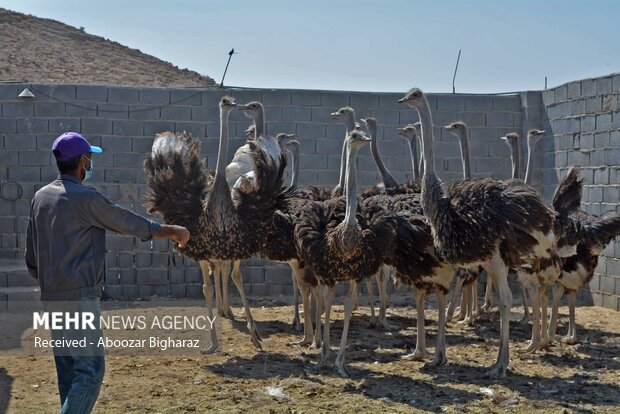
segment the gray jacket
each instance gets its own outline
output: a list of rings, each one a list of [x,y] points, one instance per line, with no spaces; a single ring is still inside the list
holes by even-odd
[[[78,179],[67,175],[60,175],[58,179],[37,191],[31,203],[30,215],[27,232],[25,260],[30,274],[37,280],[40,287],[42,300],[71,300],[90,295],[100,296],[104,278],[104,265],[106,249],[105,229],[137,237],[144,241],[151,239],[160,229],[159,225],[112,202],[93,188],[82,185]]]

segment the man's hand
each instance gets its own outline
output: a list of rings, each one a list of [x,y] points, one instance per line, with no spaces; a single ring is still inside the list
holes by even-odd
[[[169,238],[178,243],[179,247],[182,247],[186,244],[190,237],[190,233],[186,228],[182,226],[172,225],[162,225],[160,231],[153,235],[157,238]]]

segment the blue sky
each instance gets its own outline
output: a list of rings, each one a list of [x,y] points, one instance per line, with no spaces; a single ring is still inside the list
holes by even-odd
[[[501,92],[521,90],[542,89],[547,75],[550,87],[569,81],[620,71],[618,24],[620,1],[473,0],[469,1],[333,0],[292,1],[268,0],[201,1],[197,0],[112,0],[100,1],[68,0],[0,0],[0,7],[61,21],[76,27],[84,26],[87,32],[102,36],[212,77],[219,82],[225,66],[228,52],[233,46],[239,54],[233,57],[225,83],[234,86],[376,91],[403,91],[415,85],[433,92],[451,92],[452,76],[458,50],[463,50],[456,85],[457,92]]]

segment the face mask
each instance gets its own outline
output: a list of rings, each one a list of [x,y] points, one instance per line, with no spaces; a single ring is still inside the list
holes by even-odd
[[[83,166],[84,173],[85,171],[85,176],[83,180],[84,181],[89,180],[92,176],[94,167],[94,163],[92,159],[90,159],[90,166],[89,170],[86,170]]]

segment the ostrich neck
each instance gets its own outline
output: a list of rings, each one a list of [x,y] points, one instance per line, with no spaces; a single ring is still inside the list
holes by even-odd
[[[419,160],[418,162],[419,157],[416,142],[416,138],[414,137],[407,140],[410,148],[411,156],[412,168],[413,172],[413,176],[415,180],[419,180],[420,176],[420,172],[418,168],[419,166]]]
[[[387,169],[384,164],[379,153],[376,136],[376,126],[368,128],[371,140],[370,144],[371,148],[371,152],[374,160],[377,166],[382,177],[383,185],[384,183],[385,188],[393,188],[398,186],[398,184],[394,178]]]
[[[461,156],[463,164],[463,175],[465,179],[471,178],[471,169],[470,156],[469,143],[468,132],[464,130],[460,135],[459,139],[461,152]]]
[[[291,187],[296,186],[298,181],[299,165],[299,161],[300,155],[299,148],[298,146],[294,146],[291,150],[293,156],[292,157],[292,170]]]
[[[512,178],[515,179],[519,178],[519,174],[520,156],[519,146],[518,142],[513,142],[510,144],[511,150],[512,172]]]
[[[215,181],[221,180],[226,181],[226,174],[225,170],[226,166],[226,162],[228,133],[228,118],[229,114],[228,111],[220,110],[220,138],[216,168]]]
[[[527,145],[528,154],[527,161],[527,166],[525,176],[525,183],[529,185],[531,185],[533,169],[534,165],[534,149],[535,143],[531,142],[528,138]]]
[[[347,156],[347,148],[346,137],[350,131],[352,131],[355,127],[355,117],[353,113],[351,116],[346,118],[345,125],[346,129],[345,140],[343,144],[341,155],[341,161],[339,178],[339,182],[337,188],[342,189],[345,183],[346,166]]]
[[[356,186],[356,166],[355,159],[359,149],[347,145],[347,157],[346,180],[345,186],[346,208],[345,218],[344,221],[347,226],[353,226],[357,227],[356,214],[357,205]]]
[[[425,96],[424,98],[423,105],[419,108],[417,108],[420,118],[421,126],[421,134],[422,150],[424,162],[424,167],[423,169],[425,177],[430,174],[435,174],[433,152],[433,125],[429,106]]]
[[[258,112],[257,116],[254,120],[255,126],[255,136],[256,140],[259,137],[264,135],[264,130],[265,122],[264,117],[264,113],[262,110]]]

